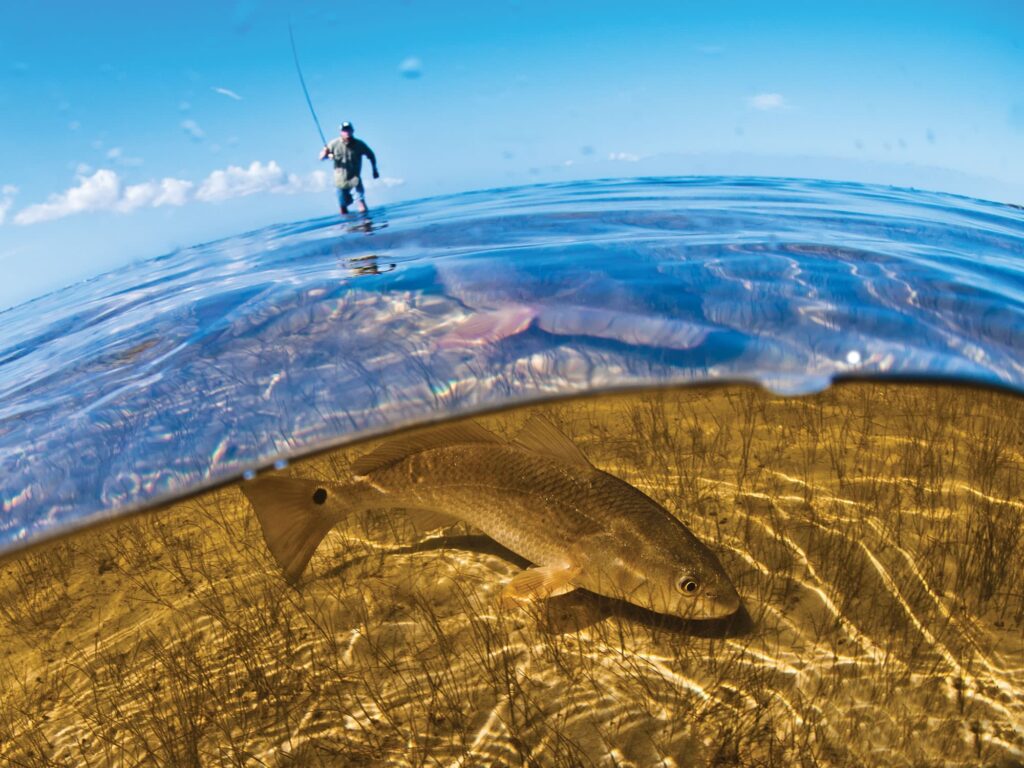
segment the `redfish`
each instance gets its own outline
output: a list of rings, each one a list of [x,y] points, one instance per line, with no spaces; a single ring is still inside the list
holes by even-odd
[[[354,482],[346,484],[276,477],[252,480],[240,486],[258,514],[269,549],[291,582],[297,581],[324,536],[335,524],[361,511],[403,509],[425,530],[464,521],[535,565],[515,575],[503,590],[506,598],[517,600],[543,599],[581,588],[629,602],[655,612],[691,619],[712,619],[734,614],[740,607],[740,597],[714,553],[663,507],[629,483],[594,467],[576,445],[547,420],[534,416],[510,443],[472,422],[451,425],[389,440],[352,464]]]

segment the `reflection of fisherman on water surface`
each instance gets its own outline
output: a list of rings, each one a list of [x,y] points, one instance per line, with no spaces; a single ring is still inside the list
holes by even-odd
[[[382,265],[378,263],[379,256],[376,254],[368,254],[368,255],[353,257],[346,259],[346,266],[352,271],[352,276],[384,274],[395,269],[397,264],[393,263]]]
[[[366,143],[354,137],[354,129],[351,123],[343,122],[339,129],[340,137],[332,140],[321,150],[320,161],[330,157],[334,163],[334,177],[340,211],[343,215],[348,213],[348,207],[355,200],[361,213],[365,213],[367,209],[364,199],[365,191],[361,176],[362,157],[367,157],[371,161],[373,178],[380,178],[375,155]]]
[[[381,216],[374,219],[368,213],[345,225],[345,231],[352,233],[364,233],[368,235],[376,231],[386,228],[388,225],[387,219]]]

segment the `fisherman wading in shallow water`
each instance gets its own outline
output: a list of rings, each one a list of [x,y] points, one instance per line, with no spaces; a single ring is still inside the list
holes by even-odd
[[[348,208],[355,199],[360,212],[365,213],[367,209],[364,200],[364,188],[361,177],[362,160],[364,156],[370,160],[374,180],[379,178],[375,155],[367,144],[353,136],[354,129],[351,123],[345,122],[340,125],[340,137],[331,141],[321,150],[320,161],[332,157],[334,164],[334,175],[340,211],[343,215],[348,213]]]

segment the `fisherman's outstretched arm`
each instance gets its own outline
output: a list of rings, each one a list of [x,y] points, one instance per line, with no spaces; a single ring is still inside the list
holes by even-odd
[[[373,174],[373,178],[379,178],[379,172],[378,172],[376,156],[370,147],[363,142],[366,157],[370,160]]]
[[[330,154],[330,150],[328,146],[324,146],[320,153],[319,158],[321,161],[327,158]]]

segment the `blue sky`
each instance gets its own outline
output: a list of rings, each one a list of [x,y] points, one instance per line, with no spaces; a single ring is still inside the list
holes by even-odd
[[[292,64],[286,24],[293,24],[308,85],[328,139],[347,118],[378,154],[383,180],[367,191],[370,205],[469,189],[603,176],[691,173],[739,173],[825,177],[922,187],[1020,203],[1024,196],[1024,2],[1003,2],[681,2],[521,1],[451,2],[392,0],[365,2],[55,2],[5,3],[0,11],[0,232],[0,309],[138,259],[267,224],[329,214],[336,210],[325,165],[316,161],[320,144]]]

